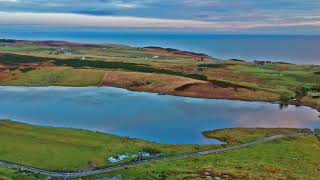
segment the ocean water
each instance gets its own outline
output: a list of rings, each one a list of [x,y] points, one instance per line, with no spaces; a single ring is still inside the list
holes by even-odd
[[[206,138],[200,133],[204,131],[223,128],[240,127],[290,127],[313,128],[320,128],[320,121],[317,110],[306,107],[289,106],[285,108],[281,108],[276,104],[257,102],[250,102],[223,100],[205,99],[170,96],[165,95],[161,96],[154,93],[135,92],[117,88],[104,87],[0,87],[0,119],[8,119],[38,125],[79,128],[109,133],[121,136],[126,136],[164,143],[185,144],[197,144],[220,143],[216,140]]]
[[[113,29],[75,28],[66,28],[56,27],[52,28],[38,27],[21,26],[17,27],[0,27],[0,38],[10,38],[36,40],[63,40],[90,43],[115,44],[119,44],[142,47],[149,46],[157,46],[173,48],[197,52],[205,53],[219,59],[230,59],[234,58],[247,60],[251,61],[256,60],[263,60],[280,61],[299,64],[320,64],[320,53],[319,49],[320,43],[320,36],[297,36],[275,35],[218,35],[207,33],[164,32],[130,31]]]

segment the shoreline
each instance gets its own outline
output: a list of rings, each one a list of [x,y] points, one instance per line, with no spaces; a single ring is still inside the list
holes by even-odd
[[[216,93],[206,94],[200,91],[195,90],[195,91],[183,91],[178,90],[160,91],[156,89],[138,89],[141,87],[134,88],[128,87],[125,85],[119,85],[102,81],[106,78],[102,78],[101,84],[93,87],[104,87],[102,86],[120,88],[132,91],[143,92],[156,93],[160,95],[168,95],[182,97],[200,98],[207,99],[215,99],[232,100],[236,100],[248,102],[265,102],[275,104],[286,105],[305,106],[317,110],[320,114],[320,106],[312,103],[307,103],[300,100],[292,99],[285,102],[280,101],[276,100],[272,100],[256,97],[258,98],[243,98],[240,96],[234,97],[230,96],[225,98],[223,96],[225,95]],[[64,47],[62,46],[71,47],[95,47],[99,48],[108,47],[111,45],[122,46],[127,46],[125,45],[117,44],[113,44],[89,43],[68,41],[58,40],[33,40],[11,39],[0,39],[0,42],[10,41],[14,41],[14,43],[22,43],[26,42],[31,43],[43,45],[47,45],[51,47]],[[179,49],[165,48],[160,47],[156,46],[147,46],[146,49],[150,48],[155,49],[164,50],[179,54],[189,55],[194,56],[192,55],[202,56],[200,57],[206,56],[213,59],[218,60],[218,59],[213,57],[206,54],[199,53],[188,51],[184,51]],[[235,59],[230,59],[230,60],[247,62],[249,63],[252,61]],[[63,87],[84,87],[80,85],[74,85],[72,86],[60,86]],[[142,47],[128,46],[126,47],[138,48]],[[271,62],[275,64],[280,62],[274,61]],[[34,86],[37,87],[47,87],[45,86]],[[202,82],[210,82],[205,80]],[[34,87],[32,86],[24,86],[27,87]],[[227,61],[226,59],[221,61]],[[5,84],[0,86],[6,86]],[[185,84],[188,85],[193,85],[191,84]],[[146,73],[145,71],[141,73]],[[21,85],[14,85],[17,86]]]

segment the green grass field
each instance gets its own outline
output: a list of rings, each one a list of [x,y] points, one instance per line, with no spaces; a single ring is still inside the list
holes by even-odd
[[[98,86],[102,79],[106,71],[101,70],[89,69],[78,69],[63,67],[47,67],[49,68],[44,68],[36,70],[25,72],[27,73],[19,73],[5,80],[0,81],[0,85],[17,86]]]
[[[309,129],[305,129],[285,128],[228,128],[226,129],[220,129],[211,131],[207,131],[203,132],[203,135],[209,138],[213,138],[233,144],[236,143],[244,143],[248,142],[265,137],[273,136],[276,135],[281,134],[302,133],[307,133],[312,131]]]
[[[0,140],[1,144],[0,153],[0,160],[52,170],[73,170],[90,168],[89,163],[90,161],[96,167],[101,167],[114,164],[109,162],[106,158],[113,156],[124,154],[129,154],[133,155],[144,150],[149,150],[158,151],[162,155],[171,155],[190,152],[194,152],[200,150],[215,148],[219,146],[213,145],[200,146],[194,145],[170,145],[154,143],[136,139],[133,139],[83,130],[78,130],[58,128],[35,126],[2,120],[0,123]]]
[[[320,176],[319,166],[320,160],[320,142],[315,136],[311,135],[309,136],[280,140],[258,145],[244,149],[203,156],[202,157],[159,162],[116,171],[108,174],[101,175],[101,177],[112,177],[117,175],[123,179],[208,179],[296,179],[317,180]]]
[[[45,176],[37,174],[27,172],[13,169],[5,168],[1,168],[0,166],[0,180],[45,180],[46,178]]]
[[[170,145],[154,143],[141,140],[115,136],[91,131],[48,127],[34,126],[26,124],[18,123],[12,121],[2,120],[0,123],[0,140],[2,147],[0,150],[0,160],[52,170],[72,170],[92,168],[92,164],[96,167],[101,167],[114,164],[106,161],[107,157],[123,154],[135,154],[145,149],[153,149],[165,156],[170,155],[192,152],[220,147],[217,145],[208,145],[204,146],[192,145]],[[205,173],[214,176],[222,176],[227,175],[231,177],[266,177],[271,174],[275,177],[302,177],[303,171],[315,176],[318,172],[313,172],[320,161],[320,144],[318,139],[313,136],[307,136],[296,138],[289,138],[235,151],[203,156],[196,158],[159,162],[117,171],[99,176],[114,176],[120,174],[125,179],[148,177],[148,179],[164,177],[181,178],[201,178]],[[303,129],[243,129],[236,128],[206,132],[208,136],[226,140],[224,135],[237,136],[243,142],[250,141],[271,135],[291,133],[307,131]],[[42,176],[17,171],[12,169],[0,168],[0,177],[5,177],[12,180],[16,177],[26,177],[30,179],[42,178]],[[289,167],[287,163],[297,163],[300,162],[299,167]],[[278,158],[281,160],[273,164],[272,162]],[[298,171],[293,173],[294,169]]]

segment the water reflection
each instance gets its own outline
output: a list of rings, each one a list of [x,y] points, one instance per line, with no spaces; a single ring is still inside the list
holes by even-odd
[[[217,143],[218,141],[206,138],[201,135],[202,131],[222,128],[239,127],[320,127],[320,123],[317,111],[307,107],[286,106],[268,103],[202,99],[168,96],[160,96],[150,93],[136,92],[132,92],[122,89],[102,87],[71,88],[59,87],[33,88],[17,87],[0,87],[0,118],[5,119],[11,119],[38,125],[47,125],[51,126],[80,128],[105,132],[123,136],[127,136],[165,143],[191,143],[196,144]]]

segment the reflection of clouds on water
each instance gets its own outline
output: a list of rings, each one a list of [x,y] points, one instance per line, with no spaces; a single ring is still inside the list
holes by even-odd
[[[16,87],[0,87],[0,118],[7,118],[33,124],[86,129],[105,132],[123,136],[127,136],[165,143],[195,143],[199,144],[213,142],[214,140],[207,139],[201,135],[201,131],[232,127],[316,127],[320,122],[317,117],[318,113],[310,108],[290,106],[281,110],[277,104],[222,100],[203,99],[169,96],[165,95],[159,96],[153,93],[134,92],[122,89],[105,87],[85,87],[79,88],[57,87],[34,88]]]
[[[288,108],[284,110],[274,111],[275,110],[262,109],[258,111],[252,112],[249,114],[245,114],[239,113],[235,114],[238,118],[236,119],[235,124],[236,126],[245,127],[301,127],[308,127],[310,123],[311,124],[316,122],[320,123],[320,121],[317,115],[317,111],[307,107],[299,107],[289,106]]]
[[[317,111],[308,107],[298,107],[290,105],[284,108],[280,108],[277,104],[264,103],[222,100],[215,100],[210,102],[200,101],[187,101],[183,102],[178,100],[172,100],[170,104],[181,111],[191,116],[198,115],[205,115],[215,119],[215,120],[219,119],[224,120],[228,119],[233,127],[305,127],[309,124],[316,123],[320,123]]]
[[[198,101],[182,101],[178,99],[174,99],[174,100],[169,101],[169,104],[179,110],[182,111],[187,114],[193,114],[213,116],[218,116],[222,114],[225,116],[233,116],[233,114],[242,113],[244,114],[259,110],[264,105],[259,105],[252,102],[235,101],[225,100],[210,100],[210,99]]]

